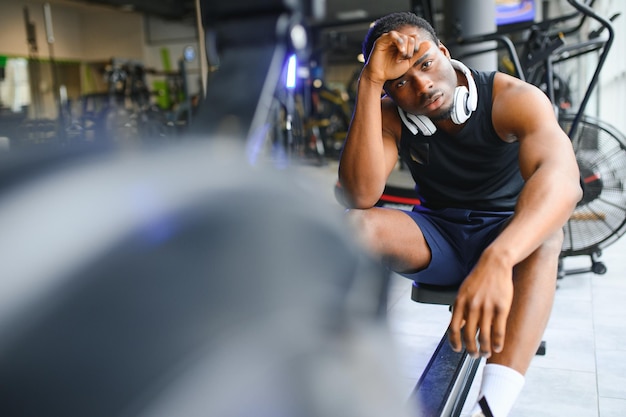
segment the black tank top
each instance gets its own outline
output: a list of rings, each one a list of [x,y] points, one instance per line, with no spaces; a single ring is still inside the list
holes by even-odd
[[[432,136],[413,135],[403,123],[399,150],[400,156],[409,169],[416,184],[416,190],[424,207],[437,208],[453,207],[479,210],[498,211],[513,210],[524,182],[520,174],[518,158],[519,146],[517,142],[507,143],[500,139],[496,133],[492,123],[492,95],[495,72],[487,73],[472,70],[478,93],[478,103],[477,108],[460,132],[453,136],[438,129]]]

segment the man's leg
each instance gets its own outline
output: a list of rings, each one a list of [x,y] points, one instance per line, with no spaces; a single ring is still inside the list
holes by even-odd
[[[402,211],[394,209],[376,207],[364,210],[352,209],[348,211],[348,219],[358,235],[358,241],[362,242],[366,250],[376,257],[381,259],[390,269],[399,272],[413,272],[425,268],[431,261],[431,252],[422,232],[413,219]]]
[[[559,230],[525,260],[516,266],[513,273],[514,287],[514,293],[512,307],[508,318],[506,338],[504,348],[501,353],[494,353],[488,362],[501,364],[512,368],[523,374],[527,371],[529,365],[536,353],[547,325],[552,308],[556,286],[558,267],[558,260],[562,245],[562,231]]]
[[[549,319],[555,294],[559,255],[562,247],[562,231],[556,233],[526,259],[515,267],[513,272],[514,292],[512,306],[508,319],[504,349],[499,353],[494,353],[487,361],[483,375],[479,397],[484,395],[495,417],[504,417],[510,411],[523,384],[525,374],[539,346]],[[478,411],[480,407],[476,406],[473,411]]]

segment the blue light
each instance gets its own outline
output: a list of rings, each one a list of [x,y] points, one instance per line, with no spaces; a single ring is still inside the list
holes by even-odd
[[[289,90],[295,88],[296,84],[296,66],[297,62],[296,57],[295,55],[291,55],[289,58],[287,67],[286,86]]]

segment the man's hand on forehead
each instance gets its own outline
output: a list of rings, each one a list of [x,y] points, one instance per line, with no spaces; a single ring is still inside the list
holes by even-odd
[[[398,62],[404,60],[413,58],[413,56],[421,56],[427,51],[430,46],[429,42],[424,40],[418,40],[417,35],[409,35],[395,31],[391,31],[386,35],[388,35],[400,54],[398,58]]]
[[[416,44],[414,48],[414,53],[412,54],[418,58],[424,56],[431,47],[432,45],[429,41],[423,40]]]
[[[381,35],[374,44],[374,48],[371,53],[366,65],[366,77],[377,83],[384,83],[387,81],[397,79],[407,72],[416,62],[428,55],[428,50],[432,47],[432,43],[423,39],[416,33],[408,33],[397,31],[391,31]]]

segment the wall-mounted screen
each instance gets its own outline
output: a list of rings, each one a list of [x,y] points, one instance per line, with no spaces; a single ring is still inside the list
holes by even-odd
[[[530,24],[534,22],[536,14],[536,4],[535,0],[496,0],[496,24],[499,28]]]

